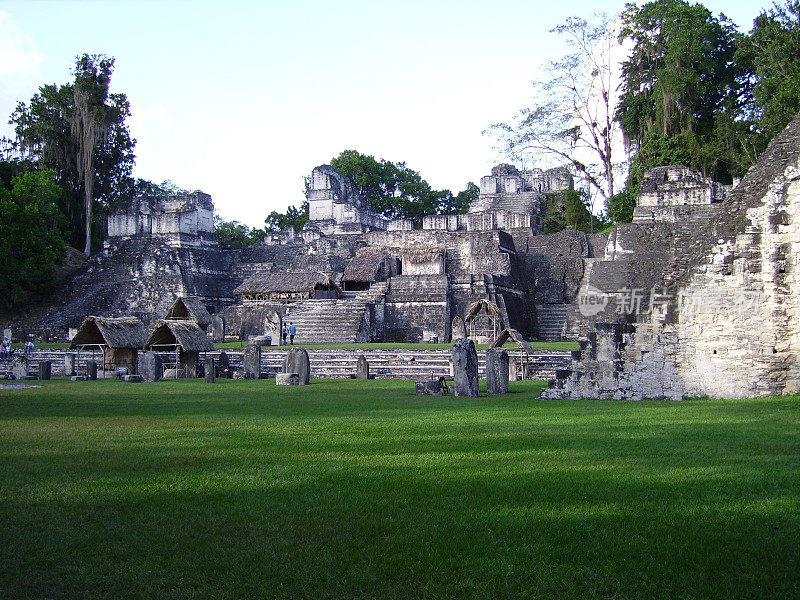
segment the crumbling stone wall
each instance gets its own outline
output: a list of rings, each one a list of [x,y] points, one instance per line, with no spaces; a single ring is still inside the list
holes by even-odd
[[[652,266],[654,274],[659,272],[667,290],[662,303],[649,312],[637,314],[629,329],[614,332],[613,340],[605,339],[604,345],[615,350],[602,356],[593,353],[591,335],[576,354],[571,371],[560,373],[546,394],[552,397],[676,397],[704,395],[728,398],[800,392],[800,328],[797,324],[800,313],[800,271],[797,260],[800,237],[800,115],[771,144],[754,167],[707,220],[703,218],[688,223],[650,224],[651,231],[673,231],[673,260]],[[595,336],[606,335],[602,325],[593,332]],[[609,379],[591,374],[616,373]]]

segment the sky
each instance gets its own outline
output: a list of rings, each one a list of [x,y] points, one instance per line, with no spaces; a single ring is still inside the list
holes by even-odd
[[[569,16],[619,12],[624,3],[581,0],[557,3],[529,1],[321,1],[83,0],[0,0],[0,135],[12,136],[13,128],[5,123],[19,101],[28,101],[41,84],[70,82],[76,55],[101,52],[117,59],[111,89],[126,94],[131,104],[130,132],[137,141],[135,176],[158,182],[170,180],[184,189],[200,189],[212,195],[219,216],[260,228],[269,212],[303,201],[303,177],[347,148],[395,162],[403,161],[437,189],[461,190],[504,160],[484,131],[492,122],[508,121],[532,99],[531,83],[546,62],[564,53],[558,37],[548,31]],[[703,2],[713,13],[723,12],[745,32],[768,0],[715,0]]]

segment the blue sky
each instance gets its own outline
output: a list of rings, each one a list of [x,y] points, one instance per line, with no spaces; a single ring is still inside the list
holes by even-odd
[[[6,120],[18,100],[28,100],[40,84],[68,82],[75,55],[85,52],[104,53],[117,58],[112,88],[126,93],[132,105],[131,131],[138,141],[136,175],[156,181],[171,179],[179,186],[211,193],[220,216],[261,227],[268,212],[302,202],[302,177],[346,148],[388,159],[405,162],[437,188],[460,189],[484,175],[501,158],[492,148],[492,140],[481,133],[490,123],[509,119],[530,100],[530,83],[544,62],[561,54],[558,39],[547,31],[570,15],[587,15],[598,10],[616,13],[624,3],[578,1],[557,3],[506,1],[355,2],[138,1],[0,0],[0,135],[10,133]],[[705,1],[714,14],[723,11],[745,32],[767,1]]]

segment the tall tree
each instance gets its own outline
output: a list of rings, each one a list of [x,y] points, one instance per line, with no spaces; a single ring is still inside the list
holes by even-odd
[[[60,200],[61,208],[67,219],[68,240],[73,245],[88,250],[94,233],[102,233],[104,226],[102,216],[129,199],[133,183],[132,174],[135,140],[131,139],[126,120],[130,115],[129,102],[123,93],[109,93],[108,87],[115,60],[101,55],[84,55],[77,58],[73,82],[63,85],[49,84],[40,87],[29,103],[20,102],[9,120],[15,126],[16,142],[24,156],[34,161],[38,168],[55,170],[57,182],[63,191]]]
[[[550,157],[560,164],[566,163],[577,176],[585,181],[593,192],[605,199],[613,195],[616,189],[615,173],[620,169],[620,160],[617,156],[621,141],[620,131],[614,120],[616,93],[615,70],[618,44],[608,15],[597,15],[591,21],[578,17],[571,17],[550,31],[563,38],[569,49],[568,53],[559,59],[550,61],[545,68],[546,76],[534,82],[534,100],[531,106],[522,110],[512,123],[495,123],[486,131],[498,139],[502,150],[511,158],[517,160],[532,152],[537,159]]]
[[[0,263],[0,303],[7,308],[18,303],[29,294],[46,291],[52,282],[54,269],[63,259],[65,247],[61,232],[61,222],[63,218],[57,204],[61,191],[54,181],[55,173],[51,171],[32,172],[28,171],[14,176],[8,187],[0,181],[0,255],[3,259]]]
[[[754,77],[752,96],[752,111],[760,133],[764,135],[763,145],[786,126],[800,110],[800,0],[786,0],[784,5],[775,4],[772,8],[764,11],[755,19],[752,31],[742,41],[740,51],[736,54],[737,61],[751,64]]]
[[[622,15],[623,27],[619,38],[631,41],[632,51],[622,65],[622,91],[616,114],[627,141],[636,153],[627,184],[635,191],[641,176],[647,168],[669,164],[685,164],[723,181],[729,181],[752,162],[752,157],[737,155],[750,148],[751,126],[744,118],[748,73],[746,66],[734,60],[737,44],[741,37],[733,23],[723,15],[715,17],[701,4],[690,4],[683,0],[658,0],[639,6],[629,3]]]
[[[452,196],[451,192],[433,190],[420,174],[407,167],[404,162],[394,163],[382,159],[377,161],[372,155],[365,155],[353,150],[345,150],[331,160],[331,165],[344,175],[350,178],[356,187],[365,197],[375,211],[389,218],[406,218],[419,221],[424,215],[440,213],[443,207],[447,206]]]

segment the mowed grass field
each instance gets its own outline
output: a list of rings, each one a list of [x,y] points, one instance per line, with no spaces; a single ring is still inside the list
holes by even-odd
[[[707,400],[626,402],[537,400],[541,382],[512,382],[512,394],[475,399],[416,397],[410,381],[313,381],[309,387],[276,387],[273,381],[224,381],[211,385],[192,380],[139,384],[51,381],[36,389],[0,390],[0,598],[797,598],[800,581],[800,402],[797,397],[727,401]]]

